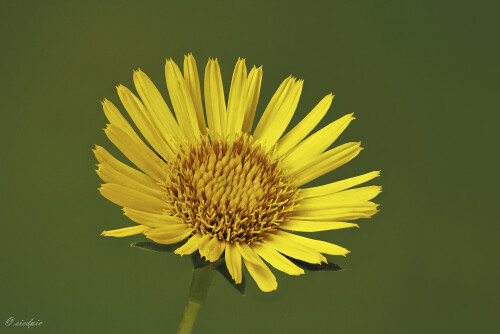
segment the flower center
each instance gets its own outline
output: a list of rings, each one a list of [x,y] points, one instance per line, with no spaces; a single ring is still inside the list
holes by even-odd
[[[290,180],[279,167],[278,161],[273,158],[272,152],[266,153],[248,134],[243,134],[230,141],[210,139],[206,136],[198,144],[185,144],[179,149],[176,160],[169,163],[169,173],[166,179],[166,200],[173,215],[183,219],[185,223],[203,235],[210,234],[228,242],[245,242],[249,244],[264,237],[265,233],[276,230],[285,217],[293,210],[297,189],[290,185]]]

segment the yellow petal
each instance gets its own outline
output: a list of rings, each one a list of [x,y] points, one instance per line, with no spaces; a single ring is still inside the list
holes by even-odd
[[[226,107],[223,87],[219,65],[217,60],[209,59],[205,72],[204,86],[205,104],[208,125],[212,136],[220,137],[225,135],[226,123],[227,116],[226,115]]]
[[[114,145],[133,163],[144,172],[158,181],[164,181],[165,173],[166,164],[151,150],[140,140],[135,140],[120,128],[112,124],[108,124],[107,128],[104,130],[107,136]]]
[[[110,100],[105,99],[102,103],[103,109],[106,116],[110,124],[112,124],[121,129],[129,136],[136,141],[143,141],[139,137],[135,131],[128,122],[119,111],[114,104],[109,101]]]
[[[178,124],[160,92],[148,76],[140,70],[134,72],[133,78],[136,89],[144,104],[149,112],[152,121],[160,131],[162,135],[169,144],[171,141],[178,142],[182,142],[184,136]]]
[[[126,142],[132,142],[132,145],[140,150],[143,156],[154,160],[161,164],[164,164],[149,147],[145,145],[141,138],[137,134],[115,106],[109,100],[104,100],[102,104],[104,112],[110,123],[105,131],[108,137],[124,154],[129,151],[127,148]],[[134,154],[129,157],[126,153],[127,158],[135,164],[145,172],[151,176],[156,176],[155,172],[149,169],[142,169],[142,167],[146,168],[146,165],[152,163],[149,161],[136,161],[144,159]],[[158,167],[151,166],[152,168],[157,169]],[[141,162],[141,166],[136,164]],[[114,140],[109,136],[113,136]]]
[[[206,257],[208,261],[213,262],[217,261],[220,257],[225,248],[225,242],[224,240],[220,240],[216,237],[212,237],[210,241],[206,244]]]
[[[201,239],[201,235],[199,234],[195,234],[182,246],[178,248],[173,252],[180,255],[188,255],[194,253],[199,247],[199,240]]]
[[[152,187],[148,186],[138,182],[131,178],[125,175],[120,173],[113,169],[109,165],[103,164],[97,164],[98,169],[96,171],[99,176],[104,182],[111,183],[119,184],[126,187],[148,194],[155,197],[161,197],[163,194],[162,190],[158,186]]]
[[[120,237],[124,237],[132,235],[134,235],[146,232],[151,229],[149,228],[151,227],[140,225],[136,226],[135,226],[118,229],[107,231],[103,231],[101,235],[105,236]]]
[[[292,172],[299,169],[309,162],[311,159],[315,158],[322,153],[335,141],[354,118],[351,113],[331,123],[315,133],[303,141],[294,148],[289,151],[289,152],[283,160],[283,164],[286,166],[292,162],[293,167],[291,171]]]
[[[177,225],[172,225],[159,228],[152,229],[145,233],[146,237],[156,242],[164,244],[170,244],[178,242],[183,240],[190,236],[193,230],[185,224],[175,224]]]
[[[372,214],[377,212],[378,204],[371,202],[365,201],[367,202],[319,202],[316,204],[311,204],[299,206],[293,210],[295,215],[299,215],[320,216],[329,215],[350,214],[355,213]]]
[[[200,84],[199,76],[197,66],[194,58],[191,53],[184,57],[184,76],[188,90],[192,98],[193,103],[196,113],[198,124],[201,132],[204,134],[207,132],[205,119],[202,102]]]
[[[239,59],[235,67],[233,74],[229,96],[227,110],[227,134],[237,134],[241,132],[247,105],[247,71],[244,59]]]
[[[190,230],[191,231],[186,231],[186,232],[177,236],[169,238],[165,237],[149,236],[146,237],[158,243],[165,244],[171,244],[179,242],[185,239],[190,236],[192,231]]]
[[[148,175],[137,170],[121,162],[114,157],[102,147],[96,145],[96,147],[93,151],[97,159],[100,163],[98,173],[101,178],[104,181],[108,183],[114,183],[121,184],[128,187],[151,194],[157,194],[157,191],[161,191],[161,189],[153,178]]]
[[[183,223],[180,218],[171,216],[163,213],[162,214],[158,214],[146,212],[125,207],[123,210],[124,214],[133,221],[137,223],[152,227],[162,227],[168,225],[182,224]]]
[[[326,258],[318,252],[304,246],[304,245],[293,242],[291,243],[289,239],[282,235],[278,232],[267,234],[264,243],[277,251],[286,255],[306,262],[318,264],[322,262],[326,262]]]
[[[368,201],[374,198],[383,191],[381,186],[365,186],[367,187],[362,187],[343,191],[339,192],[326,196],[330,199],[336,201]]]
[[[254,136],[262,134],[270,122],[272,114],[283,102],[289,91],[291,86],[293,86],[296,80],[290,76],[284,80],[280,85],[268,104],[262,116],[261,117],[253,134]]]
[[[144,137],[159,154],[165,158],[173,158],[173,153],[172,149],[173,145],[169,147],[169,145],[164,138],[160,134],[161,130],[157,128],[155,123],[152,122],[148,117],[148,113],[145,107],[135,95],[127,88],[125,86],[119,85],[117,89],[118,94],[123,105],[134,122]]]
[[[293,185],[296,187],[300,186],[325,174],[343,165],[351,160],[358,155],[361,150],[359,141],[358,143],[348,143],[341,145],[326,152],[313,159],[306,165],[299,170],[295,172]],[[297,162],[297,166],[302,166],[302,162]]]
[[[334,96],[331,93],[321,100],[311,112],[300,122],[291,130],[284,136],[279,140],[277,153],[279,157],[285,155],[288,151],[296,146],[300,142],[312,131],[325,115],[331,104]]]
[[[261,260],[259,264],[256,264],[248,260],[243,257],[243,260],[250,274],[253,278],[261,290],[265,292],[269,292],[277,289],[277,282],[275,277],[266,265]]]
[[[290,243],[298,244],[311,249],[320,253],[328,254],[333,255],[341,255],[345,256],[345,255],[350,252],[346,249],[337,245],[333,244],[323,241],[312,239],[304,237],[294,234],[281,231],[277,231],[276,233],[285,240]]]
[[[321,221],[316,221],[296,220],[291,218],[280,224],[280,228],[293,231],[308,232],[326,231],[327,230],[339,229],[353,227],[360,227],[356,224],[352,223],[341,222]]]
[[[165,72],[168,90],[171,101],[180,126],[186,136],[193,140],[197,140],[201,134],[200,128],[198,124],[197,117],[194,105],[186,83],[178,67],[173,60],[167,60],[165,67]]]
[[[262,79],[263,72],[262,71],[262,65],[258,69],[254,66],[250,72],[248,76],[247,83],[248,88],[247,95],[247,107],[245,111],[245,115],[242,128],[242,132],[250,133],[253,127],[253,123],[256,110],[258,103],[259,98]]]
[[[380,171],[376,171],[368,173],[362,175],[343,180],[320,186],[316,187],[300,189],[299,194],[300,199],[321,196],[330,194],[345,190],[358,185],[362,183],[366,182],[380,175]]]
[[[199,241],[199,252],[201,257],[203,257],[207,258],[209,254],[208,243],[210,242],[211,238],[211,236],[207,234],[206,234],[202,236]]]
[[[319,197],[302,200],[297,202],[297,205],[294,211],[302,211],[325,210],[351,210],[349,209],[357,210],[352,212],[360,212],[359,209],[366,208],[376,208],[378,205],[370,201],[356,200],[347,201],[340,199],[332,199],[331,195],[327,196]]]
[[[191,229],[187,224],[183,223],[178,224],[166,225],[162,227],[158,228],[151,229],[148,233],[147,236],[164,237],[169,238],[183,233]]]
[[[99,189],[101,194],[110,201],[123,207],[127,207],[153,213],[161,213],[165,208],[165,203],[160,199],[138,191],[116,184],[103,184]]]
[[[293,219],[299,220],[314,221],[336,221],[353,220],[363,218],[369,218],[373,215],[379,211],[376,209],[368,212],[361,212],[355,213],[351,212],[347,212],[327,213],[329,214],[324,213],[320,215],[314,215],[315,213],[314,211],[310,211],[302,213],[294,213]]]
[[[295,83],[295,79],[290,78],[283,89],[274,101],[274,97],[279,93],[277,92],[269,104],[260,120],[254,133],[254,137],[260,140],[264,147],[270,148],[275,144],[284,132],[290,121],[291,120],[297,106],[303,86],[303,80],[299,80]]]
[[[259,264],[261,261],[259,257],[251,247],[247,244],[243,242],[239,242],[235,244],[237,245],[238,250],[243,258],[255,264]]]
[[[226,243],[225,250],[225,259],[226,265],[230,274],[237,284],[241,283],[242,279],[242,270],[241,255],[235,244]]]
[[[297,203],[300,207],[317,207],[324,208],[339,207],[341,206],[346,207],[350,205],[355,206],[362,206],[367,205],[369,201],[378,195],[381,191],[381,186],[368,186],[337,192],[332,194],[298,200]]]
[[[252,249],[261,257],[274,267],[279,270],[284,272],[290,275],[297,275],[304,274],[304,270],[294,264],[289,260],[271,247],[264,244],[266,243],[257,243],[252,245]]]

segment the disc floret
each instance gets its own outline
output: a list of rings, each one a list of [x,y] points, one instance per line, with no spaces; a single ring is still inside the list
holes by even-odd
[[[247,134],[238,135],[231,140],[215,139],[205,136],[200,142],[187,144],[180,147],[175,160],[169,163],[169,173],[166,179],[166,200],[173,215],[178,217],[195,230],[204,235],[216,236],[220,240],[232,243],[243,242],[249,244],[262,239],[266,233],[277,230],[280,224],[293,209],[296,196],[297,189],[290,186],[290,180],[280,168],[279,160],[275,159],[272,152],[267,152]]]

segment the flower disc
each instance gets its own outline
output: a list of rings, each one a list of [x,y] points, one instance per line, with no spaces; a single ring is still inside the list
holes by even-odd
[[[180,149],[176,159],[169,164],[169,174],[166,180],[166,200],[173,215],[180,218],[192,228],[203,235],[209,234],[227,242],[243,242],[250,244],[257,240],[262,240],[265,233],[277,230],[280,224],[293,209],[297,189],[290,186],[289,178],[280,170],[278,161],[273,158],[272,152],[266,152],[247,134],[237,136],[234,140],[210,140],[207,136],[198,144],[185,145]]]

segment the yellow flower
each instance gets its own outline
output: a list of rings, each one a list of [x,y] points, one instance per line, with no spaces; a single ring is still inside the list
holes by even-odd
[[[281,84],[252,132],[262,79],[262,67],[253,67],[248,75],[244,59],[238,60],[233,74],[227,106],[218,61],[209,59],[205,70],[204,85],[204,109],[196,62],[191,54],[184,58],[184,74],[172,60],[167,60],[165,68],[167,86],[175,117],[153,82],[140,70],[134,72],[134,83],[140,99],[124,86],[117,87],[120,100],[149,147],[111,102],[103,100],[104,111],[109,123],[104,131],[111,141],[138,169],[133,168],[117,160],[102,147],[96,146],[94,152],[99,162],[97,172],[105,183],[99,190],[104,197],[123,207],[124,214],[139,225],[103,232],[105,236],[123,237],[142,233],[157,243],[170,244],[189,239],[174,252],[181,255],[191,254],[198,250],[201,256],[212,262],[224,255],[228,270],[237,284],[242,281],[242,261],[262,291],[272,291],[278,287],[275,277],[263,260],[279,270],[291,275],[304,274],[303,270],[292,262],[289,257],[317,265],[328,260],[321,254],[345,255],[350,251],[334,244],[297,235],[292,232],[313,232],[358,226],[347,221],[371,216],[377,212],[377,205],[370,201],[382,190],[377,185],[350,189],[379,175],[377,171],[317,187],[299,188],[310,181],[341,166],[357,156],[361,149],[359,142],[352,142],[328,149],[354,118],[351,114],[343,116],[308,137],[329,109],[334,95],[325,96],[304,119],[283,136],[297,106],[304,81],[289,76]]]

